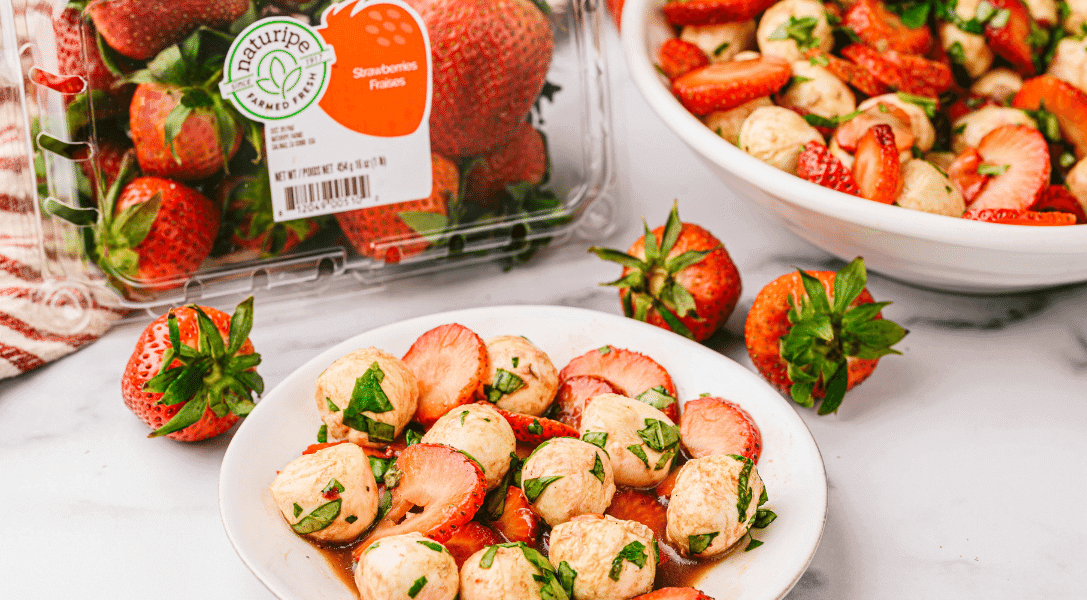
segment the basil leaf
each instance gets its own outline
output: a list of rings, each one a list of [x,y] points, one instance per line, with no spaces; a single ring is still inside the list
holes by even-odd
[[[646,468],[649,468],[648,458],[645,452],[640,445],[636,444],[625,447],[632,453],[642,461]]]
[[[750,485],[750,476],[754,465],[753,461],[746,457],[739,455],[728,455],[744,464],[737,478],[737,501],[736,505],[738,512],[738,522],[743,523],[746,519],[746,513],[752,500],[752,491]]]
[[[350,515],[352,516],[349,516],[344,519],[348,524],[352,524],[358,520],[358,517],[354,515]]]
[[[669,394],[667,390],[662,386],[656,386],[645,391],[634,398],[637,400],[643,402],[659,410],[664,410],[676,402],[676,398]]]
[[[296,518],[301,514],[303,510],[301,506],[297,503],[293,503],[293,513]]]
[[[383,459],[372,456],[368,456],[370,466],[376,482],[382,482],[386,473],[394,463],[396,459]]]
[[[499,367],[487,392],[487,400],[492,403],[496,403],[502,396],[512,393],[525,386],[524,380],[517,375]]]
[[[417,540],[417,543],[423,545],[428,548],[438,553],[442,553],[445,549],[441,544],[428,540]]]
[[[609,346],[604,346],[600,348],[599,347],[598,352],[599,354],[604,355],[608,354],[612,352],[612,348]]]
[[[752,537],[748,545],[745,549],[745,552],[752,550],[762,545],[765,543]]]
[[[416,580],[408,590],[408,594],[409,598],[415,598],[418,594],[425,586],[427,584],[427,580],[426,576],[421,576]]]
[[[350,418],[354,418],[363,412],[380,413],[392,411],[393,407],[387,396],[380,385],[385,376],[379,364],[375,360],[362,376],[356,379],[355,384],[348,406],[344,411],[344,423],[354,428],[361,430],[363,428],[355,427],[346,421]]]
[[[998,176],[1004,174],[1010,168],[1010,164],[998,165],[993,165],[982,163],[977,167],[977,173],[981,175]]]
[[[322,494],[328,494],[332,492],[339,494],[343,493],[345,489],[344,487],[337,479],[333,478],[329,482],[321,491]]]
[[[624,560],[636,565],[639,569],[643,568],[648,557],[645,545],[639,541],[633,541],[623,547],[613,560],[609,574],[609,578],[617,582],[620,577]]]
[[[411,424],[404,430],[406,447],[421,442],[423,433],[417,429],[415,424]]]
[[[581,436],[581,440],[596,446],[604,450],[609,434],[606,432],[586,432]]]
[[[594,461],[594,465],[590,472],[593,475],[603,484],[605,480],[605,474],[601,459],[599,453],[594,453],[595,460]]]
[[[320,505],[299,521],[291,526],[296,533],[304,535],[319,531],[331,525],[335,518],[339,515],[342,503],[342,499],[337,499],[330,502]]]
[[[645,428],[637,431],[638,435],[646,444],[650,448],[658,452],[664,452],[673,448],[679,443],[679,428],[656,419],[644,419]]]
[[[774,521],[777,517],[776,513],[768,509],[758,509],[752,523],[751,528],[760,529],[765,528]]]
[[[327,443],[328,438],[327,431],[327,424],[322,424],[319,429],[317,435],[317,443]]]
[[[563,476],[548,476],[525,480],[521,483],[527,499],[531,502],[535,502],[547,487],[551,484],[563,478]]]
[[[339,412],[340,408],[336,404],[331,401],[330,397],[326,397],[326,406],[330,412]]]
[[[669,463],[675,456],[677,454],[677,450],[678,449],[674,448],[661,455],[661,456],[656,465],[654,466],[654,470],[660,470],[666,467]]]
[[[499,546],[497,545],[492,545],[487,548],[480,560],[479,565],[480,569],[488,569],[492,566],[494,558],[498,550]]]
[[[569,597],[573,598],[573,589],[574,581],[579,574],[571,567],[567,561],[561,561],[557,570],[557,576],[563,589]]]
[[[711,544],[714,538],[718,536],[721,532],[713,532],[709,533],[696,535],[690,535],[688,539],[689,547],[691,554],[700,554],[706,550]]]

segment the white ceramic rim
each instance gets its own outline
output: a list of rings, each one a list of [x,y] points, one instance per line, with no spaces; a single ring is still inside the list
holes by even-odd
[[[1032,253],[1056,253],[1081,254],[1087,251],[1087,225],[1051,227],[1010,226],[942,216],[874,202],[823,187],[783,172],[742,151],[714,133],[684,107],[664,84],[651,56],[647,23],[651,12],[665,3],[661,0],[626,0],[623,10],[621,36],[623,49],[631,75],[638,89],[655,112],[679,137],[709,160],[738,177],[788,203],[847,222],[907,236],[955,245]]]

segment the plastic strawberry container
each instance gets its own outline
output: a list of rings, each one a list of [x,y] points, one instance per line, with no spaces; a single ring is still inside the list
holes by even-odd
[[[359,0],[343,3],[235,0],[155,0],[91,0],[81,6],[0,0],[0,75],[9,123],[33,158],[34,168],[12,184],[26,189],[19,227],[38,244],[46,276],[71,286],[114,289],[122,306],[145,309],[231,295],[305,293],[334,284],[366,286],[433,270],[496,260],[522,261],[544,245],[607,236],[618,208],[607,192],[611,181],[610,120],[601,37],[604,14],[591,2],[518,0],[498,12],[490,0]],[[473,7],[480,13],[467,19],[452,8]]]

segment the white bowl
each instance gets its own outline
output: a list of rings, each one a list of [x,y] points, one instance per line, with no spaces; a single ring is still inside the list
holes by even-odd
[[[800,238],[846,261],[862,255],[868,268],[881,274],[925,287],[962,292],[991,293],[1030,290],[1087,280],[1087,226],[1041,227],[1001,225],[935,215],[866,200],[825,188],[781,171],[744,152],[715,134],[680,104],[654,66],[660,45],[675,34],[660,10],[664,0],[627,0],[623,11],[621,35],[624,53],[634,82],[652,109],[722,180],[774,214],[775,218]]]

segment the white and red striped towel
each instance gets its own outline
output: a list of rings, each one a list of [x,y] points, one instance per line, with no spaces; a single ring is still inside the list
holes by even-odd
[[[0,93],[0,379],[18,375],[66,355],[100,337],[123,315],[113,295],[102,287],[69,280],[46,267],[48,252],[42,242],[44,228],[34,209],[34,187],[22,113],[10,93]]]

